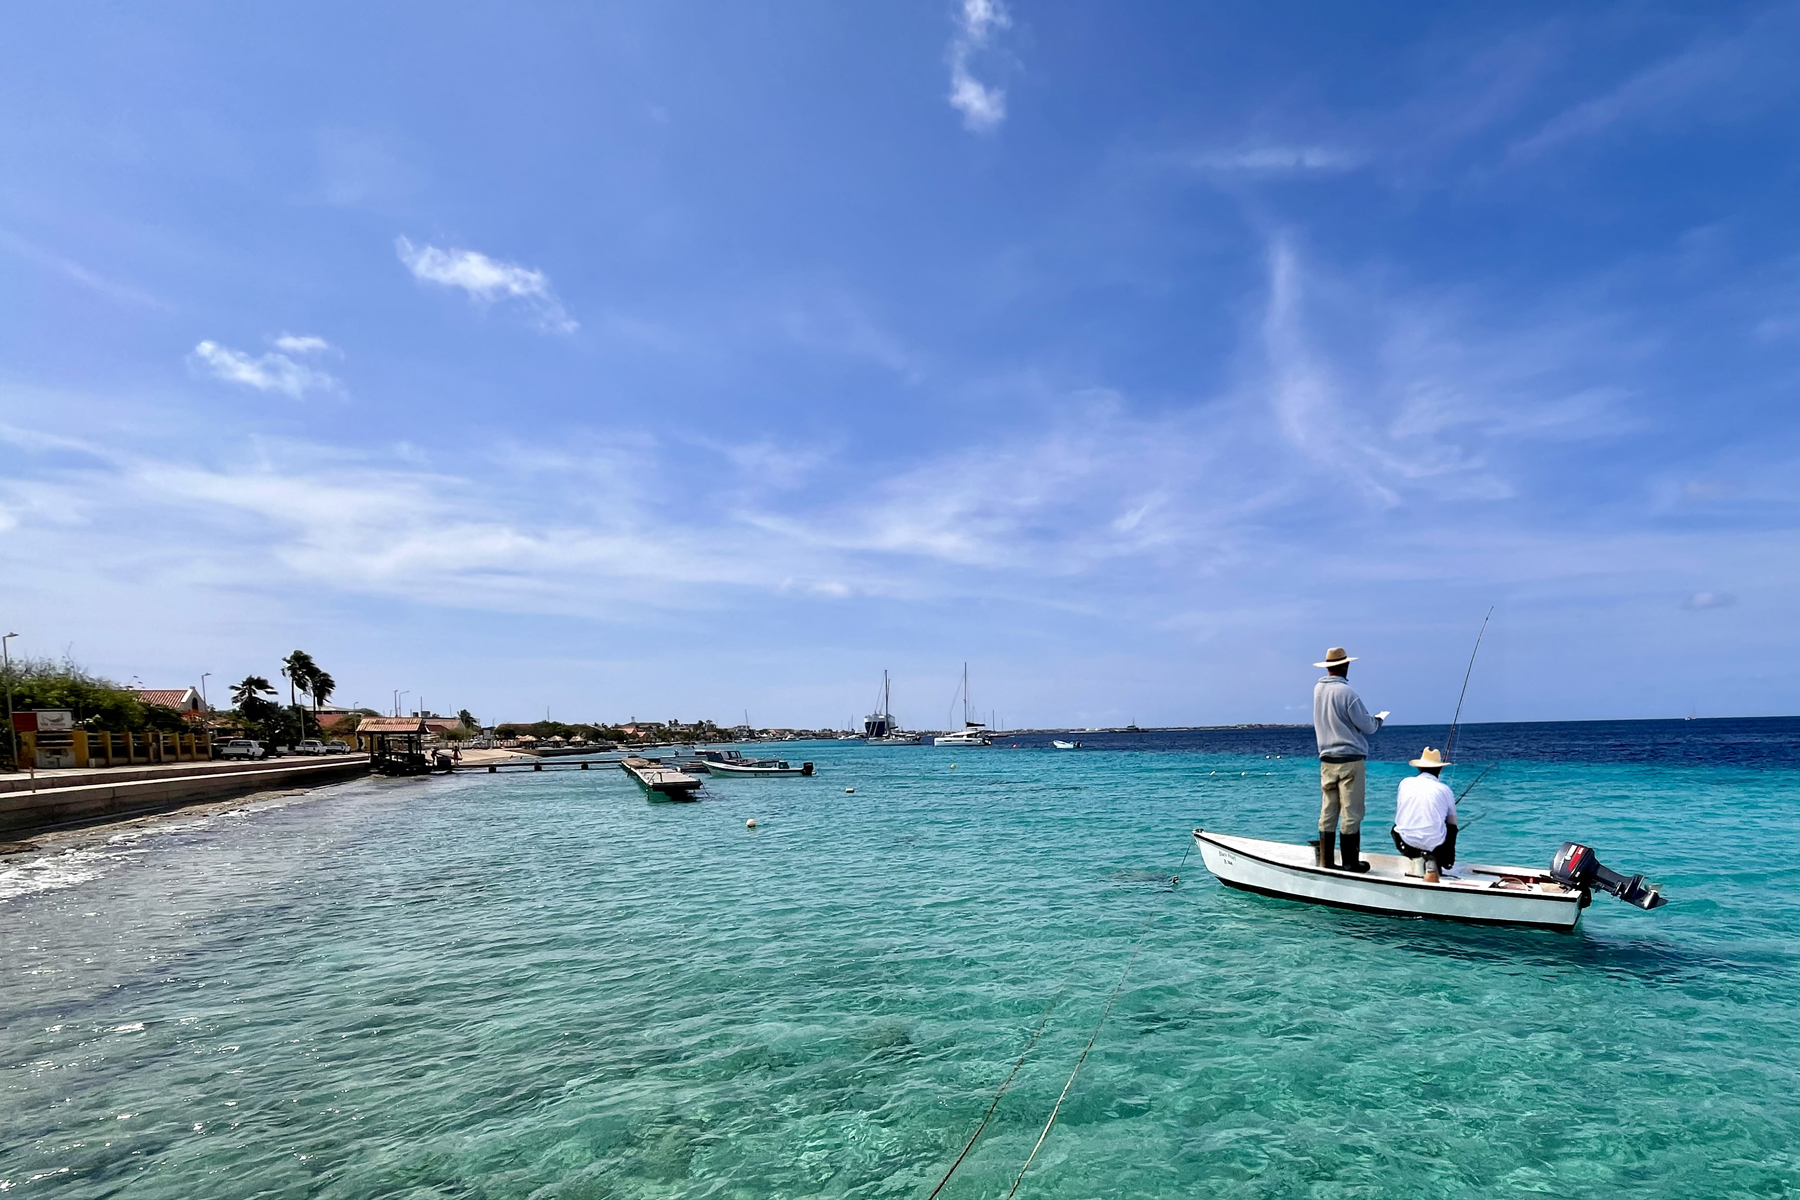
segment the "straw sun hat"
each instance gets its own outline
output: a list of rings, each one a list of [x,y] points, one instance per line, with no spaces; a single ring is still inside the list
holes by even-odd
[[[1348,656],[1344,648],[1340,647],[1333,647],[1328,650],[1325,661],[1314,663],[1314,667],[1327,668],[1343,665],[1356,660],[1356,656]]]
[[[1409,765],[1423,769],[1436,769],[1454,765],[1443,761],[1441,750],[1425,746],[1420,757],[1409,761]]]

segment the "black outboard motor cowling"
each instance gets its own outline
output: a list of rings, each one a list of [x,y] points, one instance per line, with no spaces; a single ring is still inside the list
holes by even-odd
[[[1585,890],[1598,888],[1647,911],[1668,903],[1657,886],[1646,884],[1641,874],[1627,878],[1600,864],[1593,849],[1578,843],[1568,842],[1563,844],[1553,858],[1549,873],[1559,882],[1569,887]]]

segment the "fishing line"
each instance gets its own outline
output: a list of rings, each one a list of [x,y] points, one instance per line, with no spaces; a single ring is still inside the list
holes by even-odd
[[[962,1150],[926,1199],[933,1200],[946,1185],[953,1174],[971,1150],[991,1119],[1001,1100],[1021,1068],[1026,1058],[1041,1036],[1055,1008],[1070,986],[1066,985],[1054,996],[1011,1071],[1000,1086],[986,1112]]]
[[[1132,953],[1087,1043],[1077,1061],[1032,1151],[1007,1195],[1009,1200],[1016,1194],[1026,1173],[1046,1140],[1085,1060],[1092,1049],[1136,960],[1144,937],[1150,927],[1148,922],[1134,944]]]
[[[1497,760],[1494,762],[1490,762],[1462,792],[1455,798],[1458,804],[1497,764]]]
[[[1083,1063],[1093,1047],[1141,948],[1142,942],[1158,915],[1153,911],[1135,940],[1131,955],[1086,1046],[1076,1064],[1037,1142],[1008,1195],[1008,1200],[1016,1193],[1025,1174],[1047,1137]],[[934,1200],[972,1149],[997,1109],[999,1103],[1020,1070],[1026,1058],[1043,1033],[1056,1006],[1072,985],[1071,980],[1056,994],[986,1112],[960,1153],[925,1200]],[[1178,882],[1179,872],[1192,848],[1191,838],[1174,878]]]
[[[1461,710],[1475,660],[1489,620],[1494,610],[1492,605],[1483,621],[1465,673],[1465,677],[1443,753],[1444,761],[1453,762],[1452,752]]]

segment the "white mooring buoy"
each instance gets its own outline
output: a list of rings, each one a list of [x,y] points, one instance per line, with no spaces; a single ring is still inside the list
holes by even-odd
[[[757,826],[757,822],[755,818],[746,819],[746,827],[750,829],[755,829]]]

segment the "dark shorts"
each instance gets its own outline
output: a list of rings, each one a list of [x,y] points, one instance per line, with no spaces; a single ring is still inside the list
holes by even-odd
[[[1408,845],[1394,829],[1389,830],[1398,852],[1408,858],[1420,858],[1428,855],[1434,859],[1440,868],[1446,868],[1454,865],[1456,852],[1457,828],[1456,824],[1447,824],[1445,841],[1434,850],[1424,850]]]

